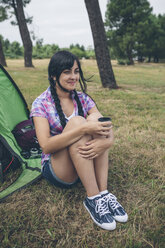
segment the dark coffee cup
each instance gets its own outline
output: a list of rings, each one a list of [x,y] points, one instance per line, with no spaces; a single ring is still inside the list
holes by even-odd
[[[98,121],[102,122],[111,121],[111,118],[109,117],[101,117],[97,119],[99,120]]]

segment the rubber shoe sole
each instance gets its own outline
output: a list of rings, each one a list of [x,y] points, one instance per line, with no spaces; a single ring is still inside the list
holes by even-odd
[[[83,203],[86,209],[89,213],[91,217],[95,224],[102,228],[102,229],[109,230],[115,230],[116,228],[116,224],[115,220],[111,223],[105,223],[101,224],[96,221],[90,212],[88,208],[85,203],[84,201]]]
[[[122,216],[114,216],[112,215],[115,220],[119,222],[124,223],[128,221],[128,215],[126,214]]]

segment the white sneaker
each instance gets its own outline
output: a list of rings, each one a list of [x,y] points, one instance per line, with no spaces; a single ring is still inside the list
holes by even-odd
[[[111,214],[108,208],[107,203],[102,197],[96,197],[93,199],[86,198],[83,203],[84,203],[85,208],[86,208],[94,222],[100,227],[107,230],[114,230],[116,227],[116,223]]]
[[[102,199],[103,199],[107,202],[109,209],[110,213],[111,211],[112,216],[116,221],[121,222],[127,222],[128,218],[128,216],[121,204],[118,202],[116,196],[114,196],[114,195],[110,193],[107,193],[102,195]]]

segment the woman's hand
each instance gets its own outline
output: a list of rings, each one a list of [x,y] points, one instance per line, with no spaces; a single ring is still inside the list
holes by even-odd
[[[101,139],[98,138],[91,140],[86,143],[85,145],[78,148],[78,151],[83,158],[89,159],[93,159],[99,156],[105,151],[107,147],[106,142],[107,139]]]
[[[110,131],[112,128],[112,123],[110,121],[102,122],[96,121],[98,122],[91,121],[89,121],[84,124],[85,126],[85,132],[86,134],[95,135],[109,136]]]

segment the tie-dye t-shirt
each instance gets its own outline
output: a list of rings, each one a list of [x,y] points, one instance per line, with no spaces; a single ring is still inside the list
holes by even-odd
[[[51,95],[50,87],[48,87],[48,89],[42,93],[39,97],[36,98],[32,105],[30,116],[31,118],[34,117],[42,117],[47,119],[49,123],[50,129],[50,135],[53,136],[61,133],[63,129],[60,122],[59,116],[56,109],[53,97]],[[95,106],[95,104],[93,100],[86,94],[81,92],[77,92],[80,101],[84,112],[84,116],[86,119],[88,111]],[[78,116],[78,108],[77,103],[74,98],[74,93],[73,91],[71,95],[74,105],[75,116]],[[42,153],[42,166],[44,163],[44,161],[49,160],[50,156],[50,154],[46,154]],[[68,121],[66,118],[66,122]]]

